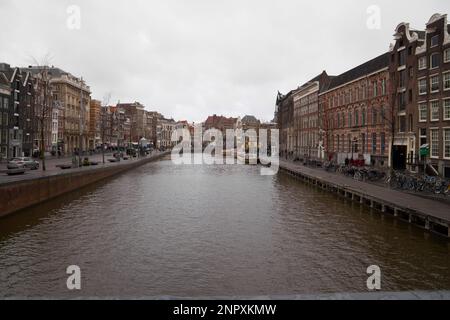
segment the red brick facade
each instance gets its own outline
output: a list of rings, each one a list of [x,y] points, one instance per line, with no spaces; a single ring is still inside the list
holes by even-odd
[[[341,163],[347,159],[365,159],[367,164],[387,166],[389,149],[388,144],[389,139],[388,130],[390,109],[389,88],[388,55],[384,54],[333,79],[328,90],[320,94],[320,102],[323,113],[323,119],[325,134],[324,145],[326,153],[329,159],[334,159]]]

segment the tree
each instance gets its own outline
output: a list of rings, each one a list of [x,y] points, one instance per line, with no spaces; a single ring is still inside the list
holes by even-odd
[[[104,165],[105,163],[105,145],[106,135],[109,128],[108,110],[108,106],[110,101],[111,95],[111,93],[107,93],[104,97],[101,105],[100,112],[100,131],[102,142],[102,159]]]
[[[38,72],[35,76],[35,117],[37,121],[39,134],[39,151],[42,164],[42,170],[46,171],[45,153],[46,129],[51,130],[51,124],[54,105],[51,89],[48,62],[50,58],[48,54],[40,65],[35,59]]]
[[[389,101],[389,110],[382,115],[383,121],[385,121],[389,129],[391,138],[390,143],[390,159],[389,163],[390,171],[391,175],[393,175],[394,169],[394,160],[395,150],[394,152],[396,134],[397,128],[396,123],[397,119],[396,114],[396,104],[399,100],[398,91],[399,80],[395,72],[390,71],[390,89],[391,101]]]

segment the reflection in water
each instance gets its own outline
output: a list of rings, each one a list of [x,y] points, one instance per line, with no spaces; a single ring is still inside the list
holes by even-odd
[[[450,261],[447,241],[327,193],[300,183],[281,173],[274,177],[260,176],[258,167],[244,166],[174,166],[169,160],[150,164],[114,178],[0,220],[0,297],[33,296],[117,296],[126,297],[172,295],[180,296],[285,294],[366,291],[366,267],[375,264],[382,268],[382,290],[433,290],[450,289]],[[67,292],[65,268],[70,265],[80,265],[82,272],[82,292]]]

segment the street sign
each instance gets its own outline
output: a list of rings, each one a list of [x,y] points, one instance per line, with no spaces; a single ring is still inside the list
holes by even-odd
[[[420,147],[420,155],[423,156],[429,156],[430,152],[429,144],[425,144]]]

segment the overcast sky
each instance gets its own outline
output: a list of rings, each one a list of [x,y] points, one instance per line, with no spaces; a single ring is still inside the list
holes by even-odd
[[[108,92],[112,93],[112,103],[140,101],[149,110],[156,110],[177,120],[204,121],[209,114],[232,116],[254,115],[263,120],[272,120],[277,90],[287,92],[325,70],[330,74],[339,74],[388,50],[396,26],[403,21],[410,22],[413,28],[423,28],[433,13],[450,13],[450,0],[379,1],[353,0],[305,1],[295,0],[259,1],[233,0],[129,0],[125,1],[97,0],[0,0],[0,61],[16,66],[25,66],[33,64],[32,56],[41,61],[47,53],[51,54],[51,63],[77,76],[83,76],[91,87],[93,98],[101,99]],[[80,29],[76,28],[76,13],[66,13],[71,4],[80,7]],[[376,28],[376,11],[366,12],[373,4],[381,9],[380,28]]]

